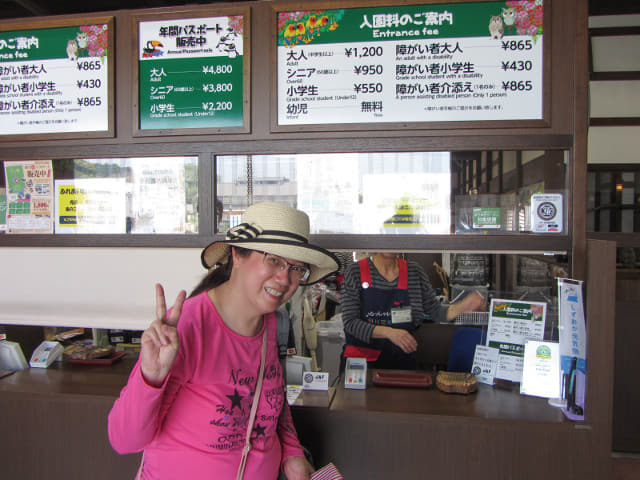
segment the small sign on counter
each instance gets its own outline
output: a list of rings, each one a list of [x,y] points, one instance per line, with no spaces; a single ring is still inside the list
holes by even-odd
[[[305,371],[303,374],[303,389],[308,390],[318,390],[327,391],[329,386],[329,376],[328,372],[319,372]]]

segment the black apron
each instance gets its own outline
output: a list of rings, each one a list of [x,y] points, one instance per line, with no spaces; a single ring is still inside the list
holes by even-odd
[[[392,324],[392,308],[410,308],[410,303],[408,289],[408,268],[405,260],[398,258],[399,275],[397,287],[390,290],[384,290],[372,287],[371,276],[368,260],[366,258],[359,261],[361,280],[361,292],[360,297],[361,309],[360,314],[362,319],[374,325],[380,325],[404,329],[410,332],[414,331],[415,327],[409,316],[409,322]],[[387,339],[376,339],[372,338],[370,343],[364,342],[347,333],[345,337],[347,347],[344,352],[349,356],[353,356],[358,348],[367,349],[373,349],[380,352],[379,357],[368,364],[371,368],[388,369],[402,369],[415,370],[417,366],[416,353],[406,354],[400,348]],[[349,346],[356,347],[350,349]]]

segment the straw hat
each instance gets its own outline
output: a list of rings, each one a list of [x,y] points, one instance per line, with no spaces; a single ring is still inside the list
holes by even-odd
[[[213,242],[202,250],[201,259],[203,266],[208,269],[227,262],[232,246],[271,253],[287,259],[291,259],[306,263],[310,268],[310,278],[303,284],[308,285],[319,281],[338,270],[340,265],[337,257],[330,252],[320,247],[308,243],[309,233],[309,219],[306,213],[286,205],[269,202],[263,202],[248,207],[243,217],[243,223],[232,228],[226,233],[226,240]]]

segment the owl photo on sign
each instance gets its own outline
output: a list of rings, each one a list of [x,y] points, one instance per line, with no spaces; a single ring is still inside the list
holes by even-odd
[[[506,27],[510,30],[514,27],[516,18],[515,17],[515,9],[511,7],[509,8],[502,8],[502,16],[505,28]]]
[[[69,60],[73,61],[77,60],[78,56],[78,48],[77,44],[75,40],[68,40],[66,50]]]
[[[492,16],[488,27],[492,38],[495,39],[502,39],[504,32],[504,28],[503,21],[501,16]]]
[[[76,41],[79,52],[83,52],[86,56],[86,54],[88,47],[88,37],[87,33],[83,32],[78,32],[76,36]]]

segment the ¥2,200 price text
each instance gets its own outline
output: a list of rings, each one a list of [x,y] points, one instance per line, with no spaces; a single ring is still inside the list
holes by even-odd
[[[219,101],[217,102],[202,102],[202,111],[227,111],[232,110],[233,106],[233,102],[227,101],[228,102]]]

